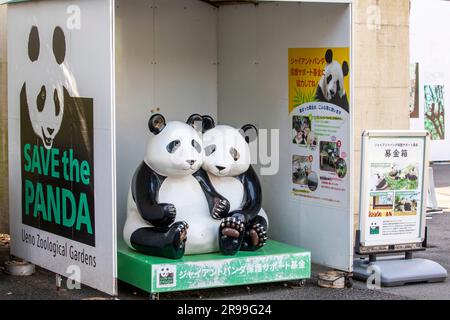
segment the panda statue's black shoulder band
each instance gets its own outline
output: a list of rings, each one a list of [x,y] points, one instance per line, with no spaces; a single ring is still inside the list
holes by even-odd
[[[161,218],[160,209],[158,206],[158,200],[159,190],[165,178],[154,171],[143,161],[137,169],[132,179],[131,190],[133,198],[139,211],[144,219],[151,223],[156,223],[155,219]]]
[[[255,171],[251,165],[248,170],[244,173],[237,177],[243,185],[244,189],[244,198],[242,207],[241,212],[245,217],[246,221],[249,221],[255,218],[259,213],[261,209],[262,205],[262,191],[260,181]]]
[[[206,171],[202,168],[192,175],[197,179],[197,180],[201,186],[206,197],[208,204],[211,215],[212,214],[215,202],[215,199],[225,200],[225,198],[218,193],[213,186]]]

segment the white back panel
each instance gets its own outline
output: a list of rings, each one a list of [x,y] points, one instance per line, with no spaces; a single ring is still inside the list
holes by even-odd
[[[153,110],[160,108],[159,113],[163,114],[167,121],[175,120],[186,121],[192,113],[208,114],[217,118],[217,50],[216,29],[217,9],[197,0],[160,0],[156,1],[142,0],[117,0],[116,5],[116,128],[117,158],[117,192],[118,232],[120,237],[126,215],[126,199],[132,175],[144,156],[147,140],[150,134],[147,124]]]
[[[269,3],[256,5],[225,6],[220,8],[218,29],[219,53],[219,118],[220,122],[238,126],[248,123],[254,123],[259,128],[280,129],[280,170],[277,175],[262,177],[264,197],[264,208],[268,211],[271,227],[270,234],[272,238],[304,247],[312,251],[312,257],[314,262],[344,270],[351,270],[352,262],[353,211],[350,196],[347,205],[340,209],[324,207],[291,200],[291,162],[288,141],[291,141],[291,126],[288,108],[288,48],[341,47],[349,47],[351,39],[350,32],[350,6],[341,4],[282,3]]]

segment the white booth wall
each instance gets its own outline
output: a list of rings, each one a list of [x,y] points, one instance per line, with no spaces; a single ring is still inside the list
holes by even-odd
[[[274,239],[301,246],[312,251],[312,260],[317,263],[350,271],[352,264],[352,234],[353,227],[351,202],[349,198],[346,206],[339,208],[322,207],[307,201],[293,200],[291,183],[292,177],[291,156],[289,149],[292,138],[292,126],[288,108],[288,48],[350,47],[350,7],[345,4],[293,3],[268,3],[263,5],[225,6],[220,8],[218,33],[219,49],[219,121],[239,127],[249,122],[261,129],[280,129],[280,147],[279,172],[275,175],[261,176],[263,191],[263,205],[269,216],[270,222],[270,234]]]
[[[288,48],[315,47],[350,47],[351,37],[351,7],[347,4],[281,2],[223,6],[216,8],[197,0],[117,0],[116,5],[116,139],[118,232],[120,236],[126,214],[126,200],[130,182],[135,169],[142,160],[149,134],[147,123],[152,111],[161,113],[169,120],[186,120],[191,113],[209,114],[221,123],[239,126],[251,123],[262,129],[280,129],[280,171],[274,176],[262,176],[264,207],[268,211],[270,222],[270,234],[272,238],[312,250],[312,258],[314,262],[350,271],[352,267],[353,202],[349,194],[348,206],[339,209],[314,206],[292,201],[290,195],[291,168],[288,150],[291,128],[288,106]]]
[[[411,0],[410,27],[410,63],[419,63],[419,74],[418,78],[419,90],[419,117],[410,119],[411,129],[424,130],[425,106],[424,85],[444,85],[444,113],[445,117],[444,122],[445,140],[432,140],[430,148],[430,161],[446,161],[450,160],[450,132],[448,128],[450,121],[450,111],[447,107],[450,103],[450,59],[448,53],[450,50],[450,42],[447,40],[450,27],[450,2],[439,0]]]
[[[192,113],[208,114],[217,119],[217,52],[216,23],[217,9],[205,3],[195,0],[132,0],[117,0],[116,5],[116,135],[118,233],[121,237],[126,215],[126,202],[131,179],[137,166],[142,162],[150,133],[147,124],[153,110],[163,114],[168,121],[175,120],[186,121]]]

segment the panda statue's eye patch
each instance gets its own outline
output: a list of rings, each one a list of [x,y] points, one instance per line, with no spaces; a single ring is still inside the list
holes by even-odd
[[[206,156],[210,156],[212,154],[216,151],[216,145],[213,144],[208,146],[205,149],[205,154]]]
[[[197,150],[198,153],[201,153],[202,149],[201,145],[195,140],[191,140],[193,141],[191,142],[193,147]]]
[[[167,145],[167,147],[166,148],[169,153],[174,153],[181,145],[181,141],[179,140],[175,140],[171,142]]]
[[[46,98],[46,91],[45,86],[42,86],[40,91],[37,97],[37,101],[36,102],[37,108],[39,112],[42,112],[44,109]]]
[[[328,85],[330,83],[332,79],[332,75],[329,75],[326,80],[327,82]]]
[[[235,160],[233,161],[238,161],[240,159],[240,155],[238,151],[234,148],[232,148],[234,147],[230,148],[230,153],[232,157]]]

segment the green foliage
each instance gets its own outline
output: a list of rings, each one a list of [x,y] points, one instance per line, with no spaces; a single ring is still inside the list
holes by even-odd
[[[297,88],[295,90],[294,100],[293,98],[294,107],[297,107],[302,105],[303,104],[311,102],[317,102],[316,95],[316,88],[311,89],[307,92],[303,92]]]
[[[387,173],[384,175],[389,187],[389,190],[417,190],[418,186],[418,180],[410,180],[405,177],[405,174],[409,172],[414,169],[415,166],[411,165],[409,165],[402,170],[402,174],[397,179],[392,177]]]
[[[425,85],[424,89],[425,101],[425,120],[424,122],[425,128],[431,135],[432,140],[441,140],[445,138],[445,131],[444,108],[444,86],[440,85]]]

